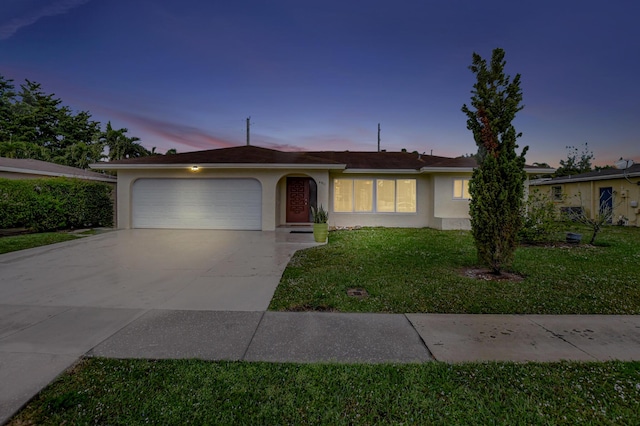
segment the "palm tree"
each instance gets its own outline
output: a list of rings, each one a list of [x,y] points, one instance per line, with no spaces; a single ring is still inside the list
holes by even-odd
[[[109,152],[108,157],[110,161],[131,158],[141,157],[151,155],[151,153],[139,143],[140,139],[136,137],[127,137],[128,128],[122,128],[118,130],[113,129],[109,120],[107,124],[106,129],[100,138],[104,145],[109,148]]]

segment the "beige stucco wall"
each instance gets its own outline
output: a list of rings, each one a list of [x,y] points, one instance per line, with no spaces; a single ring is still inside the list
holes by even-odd
[[[552,186],[562,186],[563,200],[556,202],[557,208],[566,207],[584,207],[588,215],[592,218],[598,212],[600,191],[601,188],[612,188],[613,192],[613,205],[614,209],[613,222],[616,223],[620,220],[626,218],[628,226],[640,226],[640,186],[623,179],[612,179],[608,180],[600,180],[584,182],[557,183],[553,183],[538,185],[537,187],[551,195]],[[633,183],[639,179],[632,179]],[[635,201],[636,207],[632,207]]]
[[[282,195],[282,182],[286,182],[285,176],[307,176],[313,178],[317,184],[318,203],[328,204],[328,171],[304,170],[252,169],[213,169],[201,168],[195,172],[190,169],[140,169],[132,170],[126,169],[118,171],[117,210],[118,228],[127,229],[132,228],[132,190],[135,180],[143,178],[178,178],[182,179],[223,178],[250,178],[258,180],[262,188],[262,230],[269,231],[284,223],[280,211],[287,205],[281,203],[280,199]]]
[[[460,173],[448,173],[433,176],[434,186],[434,212],[431,226],[437,229],[470,229],[469,200],[453,199],[454,179],[458,179],[462,178],[467,179],[471,179],[471,173],[464,174]]]
[[[259,181],[262,189],[262,230],[269,231],[286,224],[286,176],[311,177],[317,184],[317,203],[323,205],[329,212],[329,226],[334,227],[367,226],[402,227],[429,227],[446,230],[455,229],[470,229],[469,200],[458,200],[453,198],[453,180],[457,178],[470,178],[472,173],[392,174],[368,174],[332,172],[325,170],[291,169],[267,169],[253,168],[239,169],[201,168],[196,173],[187,168],[170,170],[156,169],[118,170],[117,206],[117,227],[126,229],[132,226],[131,200],[133,183],[139,178],[179,178],[183,179],[204,178],[251,178]],[[334,178],[374,179],[378,178],[393,179],[416,179],[417,195],[417,213],[336,213],[333,208],[333,187],[332,182]],[[613,186],[616,192],[624,188],[629,192],[622,204],[627,210],[616,210],[616,214],[626,215],[632,223],[638,225],[637,210],[629,207],[630,201],[640,199],[640,187],[631,185],[622,180],[615,185],[603,182],[600,186]],[[583,194],[591,193],[585,190],[591,184],[582,187]],[[586,202],[591,204],[591,198],[587,198]],[[599,185],[594,188],[598,191]]]

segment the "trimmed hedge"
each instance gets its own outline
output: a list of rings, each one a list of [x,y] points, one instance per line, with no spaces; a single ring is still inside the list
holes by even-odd
[[[43,178],[30,180],[18,180],[0,179],[0,229],[24,227],[37,232],[65,229],[113,225],[113,202],[111,198],[111,187],[104,183],[65,178]]]

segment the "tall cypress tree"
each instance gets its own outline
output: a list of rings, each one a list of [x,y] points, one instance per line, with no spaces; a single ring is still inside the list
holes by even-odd
[[[465,103],[461,109],[467,116],[467,128],[472,131],[478,150],[477,156],[478,166],[474,171],[469,185],[471,226],[479,261],[489,267],[494,273],[498,274],[513,261],[517,243],[517,234],[522,225],[521,209],[523,201],[526,176],[524,169],[527,146],[518,156],[516,140],[523,134],[517,133],[512,123],[518,111],[522,109],[522,91],[520,87],[520,75],[518,74],[512,79],[503,72],[506,64],[504,49],[497,48],[493,50],[491,61],[489,65],[479,54],[473,53],[472,65],[468,68],[476,75],[477,80],[473,87],[471,101],[472,110]]]

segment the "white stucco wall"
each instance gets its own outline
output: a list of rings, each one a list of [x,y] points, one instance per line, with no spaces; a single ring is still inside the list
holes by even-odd
[[[463,174],[444,173],[433,176],[434,193],[434,205],[433,220],[430,225],[432,227],[445,230],[454,229],[470,229],[469,200],[453,199],[454,189],[454,179],[471,179],[471,173]]]
[[[132,189],[134,181],[141,178],[179,178],[183,179],[224,178],[251,178],[259,181],[262,189],[262,230],[273,230],[286,223],[286,176],[311,177],[317,184],[317,203],[323,205],[329,212],[329,226],[334,227],[363,226],[405,227],[430,227],[438,229],[470,229],[468,200],[453,200],[453,178],[470,178],[471,174],[449,173],[419,174],[369,174],[329,172],[325,170],[248,168],[244,169],[216,169],[201,168],[195,172],[187,168],[169,170],[161,169],[122,169],[118,171],[117,210],[118,228],[128,229],[132,227]],[[334,178],[372,179],[416,179],[417,200],[417,211],[413,213],[335,213],[333,206],[333,182]]]
[[[258,180],[261,184],[262,190],[262,230],[267,231],[273,230],[282,223],[279,210],[286,208],[286,203],[281,203],[278,197],[284,192],[279,184],[281,180],[286,183],[286,179],[281,178],[288,176],[307,176],[313,178],[317,184],[318,203],[328,204],[329,199],[328,182],[328,172],[312,170],[257,169],[213,169],[201,168],[195,172],[187,168],[181,169],[122,169],[118,171],[117,210],[117,228],[128,229],[132,227],[132,188],[135,181],[142,178],[170,178],[191,179],[196,178],[200,179],[207,178],[250,178]]]

